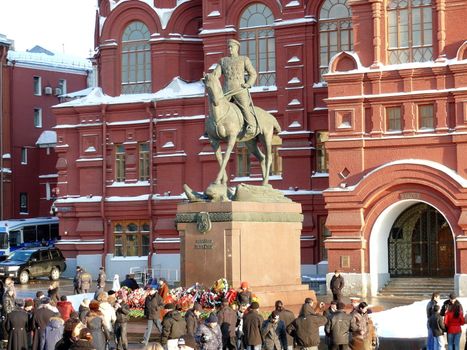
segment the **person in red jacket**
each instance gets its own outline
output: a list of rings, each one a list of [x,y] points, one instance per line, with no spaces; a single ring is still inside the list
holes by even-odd
[[[159,281],[159,286],[158,293],[161,297],[164,303],[168,303],[167,298],[169,295],[169,288],[167,284],[164,279],[160,278]]]
[[[60,298],[60,301],[58,301],[56,306],[59,311],[61,316],[64,321],[67,321],[70,317],[71,313],[75,311],[71,303],[72,302],[67,301],[67,297],[63,294]]]
[[[451,293],[449,297],[450,303],[449,307],[447,309],[444,318],[444,322],[447,330],[448,350],[460,350],[461,327],[465,322],[462,306],[457,299],[455,294]]]

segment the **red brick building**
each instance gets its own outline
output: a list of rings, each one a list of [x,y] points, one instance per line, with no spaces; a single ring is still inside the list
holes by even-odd
[[[259,74],[256,86],[252,90],[254,103],[275,115],[284,130],[274,144],[275,159],[271,184],[302,204],[305,217],[302,239],[302,265],[305,274],[315,274],[319,262],[326,259],[323,242],[327,232],[324,225],[326,215],[322,191],[328,187],[327,161],[324,145],[327,135],[326,89],[321,76],[336,48],[333,41],[322,48],[321,61],[317,42],[321,3],[296,1],[203,1],[147,0],[143,1],[100,1],[96,25],[96,40],[99,87],[84,99],[68,102],[53,109],[57,120],[60,194],[65,196],[56,203],[61,220],[62,239],[61,248],[72,261],[93,269],[104,263],[109,275],[123,274],[133,267],[177,270],[179,266],[179,240],[174,221],[176,206],[182,200],[183,184],[202,191],[215,177],[218,166],[208,140],[202,136],[207,108],[203,87],[199,81],[204,71],[210,71],[222,56],[227,55],[227,39],[236,38],[242,42],[241,53],[249,55]],[[228,166],[232,185],[242,182],[261,184],[259,164],[247,158],[245,149],[239,148]],[[343,5],[345,18],[339,47],[351,48],[350,8],[337,1],[338,8]],[[327,9],[320,20],[330,25],[334,23]],[[334,1],[330,1],[326,8],[334,7]],[[331,30],[321,34],[331,36]]]
[[[329,188],[324,194],[328,211],[327,226],[333,234],[326,242],[330,268],[339,267],[345,272],[346,278],[361,294],[374,294],[392,277],[454,277],[457,293],[466,295],[467,254],[466,237],[466,157],[464,151],[467,146],[466,128],[467,73],[466,34],[462,22],[467,14],[467,1],[424,0],[420,1],[351,1],[355,45],[353,53],[339,53],[330,64],[330,73],[325,77],[328,83],[329,139],[326,145],[329,152]]]
[[[54,150],[56,142],[56,133],[53,129],[56,123],[51,110],[52,106],[60,102],[59,95],[65,94],[67,90],[80,90],[88,86],[88,77],[92,72],[91,63],[85,59],[70,58],[64,55],[57,55],[37,46],[27,52],[14,51],[14,42],[0,35],[0,170],[0,220],[42,216],[49,216],[55,195],[58,177],[56,167],[57,157]]]
[[[272,185],[302,204],[305,219],[302,235],[302,273],[318,272],[319,262],[328,260],[330,270],[341,268],[355,293],[373,294],[393,276],[456,276],[458,292],[464,293],[466,273],[464,223],[465,172],[464,147],[466,73],[465,36],[461,23],[466,14],[467,1],[425,0],[331,0],[189,1],[161,0],[101,1],[96,21],[96,61],[99,73],[99,87],[85,98],[60,105],[54,111],[57,117],[60,193],[65,196],[56,202],[61,215],[62,247],[71,261],[90,267],[105,263],[110,274],[127,272],[129,267],[178,269],[179,242],[174,222],[176,204],[182,201],[182,184],[203,190],[216,174],[217,164],[207,140],[202,136],[207,105],[199,78],[226,54],[226,40],[234,37],[242,43],[241,53],[249,56],[260,75],[252,93],[255,103],[274,114],[284,130],[276,141]],[[259,165],[248,158],[240,147],[228,166],[232,185],[241,181],[259,184]]]

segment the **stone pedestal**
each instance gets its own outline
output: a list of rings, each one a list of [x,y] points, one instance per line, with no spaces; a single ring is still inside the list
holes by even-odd
[[[276,300],[280,299],[287,305],[303,303],[306,297],[315,298],[313,291],[308,290],[308,285],[301,285],[300,266],[300,237],[303,217],[300,203],[271,203],[237,202],[205,202],[180,204],[177,209],[177,226],[181,240],[181,285],[188,287],[198,282],[207,287],[211,286],[217,279],[225,277],[237,289],[242,281],[247,281],[253,293],[258,296],[261,306],[272,306]]]

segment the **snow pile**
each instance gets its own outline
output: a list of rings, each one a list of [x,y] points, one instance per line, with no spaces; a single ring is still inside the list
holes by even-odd
[[[199,97],[204,96],[204,92],[205,90],[204,85],[201,81],[191,82],[187,82],[179,77],[175,77],[169,85],[155,93],[154,96],[155,100],[161,100],[182,98]]]
[[[396,307],[385,311],[374,313],[370,315],[377,328],[378,336],[384,338],[402,338],[406,339],[417,338],[422,338],[427,336],[427,331],[426,306],[429,301],[428,299],[426,300],[418,301],[412,304],[405,306]],[[467,305],[467,298],[459,298],[457,299],[464,307],[464,312]]]
[[[36,142],[36,145],[40,147],[47,147],[54,146],[57,142],[57,135],[56,131],[46,130],[41,133],[41,134]]]

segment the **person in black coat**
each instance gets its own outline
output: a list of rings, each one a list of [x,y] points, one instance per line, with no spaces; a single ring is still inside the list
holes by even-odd
[[[127,274],[124,281],[121,282],[121,287],[125,287],[124,286],[129,288],[133,291],[139,288],[139,286],[135,279],[133,274]]]
[[[344,279],[339,270],[335,270],[335,272],[330,282],[330,288],[333,295],[333,300],[339,302],[337,301],[341,301],[342,297],[342,290],[344,287]]]
[[[350,350],[349,346],[351,325],[352,316],[348,314],[344,311],[345,305],[341,302],[337,302],[337,309],[334,313],[328,320],[325,326],[325,333],[330,335],[331,345],[330,349],[335,350]]]
[[[15,299],[15,309],[8,315],[6,320],[5,329],[8,334],[8,350],[27,350],[28,346],[27,333],[29,329],[29,318],[27,313],[24,309],[24,301],[21,299]]]
[[[434,349],[440,349],[444,348],[444,337],[443,335],[446,331],[446,327],[443,318],[440,314],[440,306],[435,304],[432,309],[431,317],[428,320],[428,325],[432,333],[434,340]]]
[[[194,337],[196,330],[200,324],[200,320],[199,317],[201,314],[203,310],[201,304],[197,303],[195,303],[192,308],[189,309],[185,314],[186,327],[187,327],[186,333]]]
[[[158,329],[160,334],[162,333],[162,328],[161,317],[160,313],[163,308],[163,301],[161,297],[157,292],[157,288],[151,288],[149,294],[145,300],[144,314],[147,319],[147,326],[146,330],[144,334],[143,343],[147,345],[149,341],[152,331],[153,325],[156,325],[157,329]]]
[[[32,350],[40,350],[41,338],[45,336],[45,329],[51,317],[55,316],[59,316],[59,312],[54,312],[50,304],[50,298],[46,297],[42,299],[41,306],[35,310],[32,320],[32,328],[34,332],[33,343]]]

